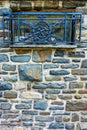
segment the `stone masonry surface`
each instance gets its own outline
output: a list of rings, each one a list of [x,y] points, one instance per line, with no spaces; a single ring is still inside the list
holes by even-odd
[[[40,48],[0,48],[0,130],[87,130],[87,47],[87,43],[82,42],[74,49],[66,49]]]

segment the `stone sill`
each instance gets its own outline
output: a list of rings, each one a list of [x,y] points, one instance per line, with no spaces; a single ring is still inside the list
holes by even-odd
[[[48,45],[10,45],[11,48],[28,48],[33,49],[31,48],[39,49],[43,48],[50,49],[58,49],[56,48],[63,49],[72,49],[77,48],[77,45],[60,45],[56,46]]]

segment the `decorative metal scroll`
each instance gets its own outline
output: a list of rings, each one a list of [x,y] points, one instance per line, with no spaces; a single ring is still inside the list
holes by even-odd
[[[73,45],[77,43],[75,42],[80,42],[81,38],[81,13],[65,13],[59,12],[61,13],[53,12],[14,12],[6,16],[3,15],[3,22],[4,20],[3,29],[3,33],[4,41],[6,42],[10,42],[11,45],[25,45],[23,46],[30,45],[53,45],[57,46],[61,44],[66,44]],[[5,32],[4,34],[6,27],[8,30],[8,37],[5,36]],[[79,32],[78,34],[77,36],[77,32]]]

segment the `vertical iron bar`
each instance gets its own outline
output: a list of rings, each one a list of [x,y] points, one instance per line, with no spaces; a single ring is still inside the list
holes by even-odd
[[[71,38],[71,45],[73,45],[75,41],[75,17],[76,16],[72,15],[72,25]]]
[[[66,42],[66,15],[65,13],[64,22],[64,42]]]
[[[81,35],[82,23],[82,15],[80,13],[80,21],[79,19],[80,23],[80,25],[79,32],[80,30],[79,37],[79,42],[81,42]]]
[[[9,24],[10,28],[11,35],[10,33],[11,37],[11,45],[13,45],[13,28],[12,24],[13,26],[12,22],[13,24],[12,15],[11,13],[10,18],[10,26]]]

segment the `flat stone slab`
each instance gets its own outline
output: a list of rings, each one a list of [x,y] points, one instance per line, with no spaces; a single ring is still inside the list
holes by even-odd
[[[87,123],[80,123],[77,125],[77,129],[75,130],[87,130]]]

